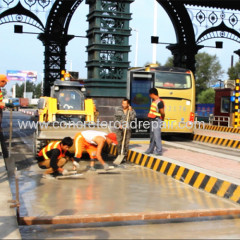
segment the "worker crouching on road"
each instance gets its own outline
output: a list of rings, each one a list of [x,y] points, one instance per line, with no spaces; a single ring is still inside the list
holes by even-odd
[[[151,88],[149,91],[149,95],[152,100],[152,102],[148,116],[148,117],[150,121],[150,145],[148,149],[147,149],[145,153],[148,154],[153,154],[161,156],[162,154],[162,146],[161,133],[161,129],[162,121],[164,121],[165,115],[164,107],[164,103],[162,99],[158,97],[158,92],[156,88]]]
[[[68,151],[69,149],[73,144],[73,140],[69,137],[65,137],[62,141],[58,141],[52,142],[43,148],[38,154],[37,158],[39,167],[43,169],[47,169],[44,173],[43,177],[47,177],[49,175],[56,176],[60,176],[64,174],[64,172],[68,171],[62,168],[69,159],[73,162],[73,170],[74,170],[80,165],[75,161],[74,160],[74,154],[73,154]]]
[[[82,156],[83,151],[86,150],[89,155],[91,159],[90,167],[89,170],[93,171],[97,170],[94,167],[95,163],[95,159],[97,159],[103,166],[105,170],[109,170],[109,165],[104,161],[101,154],[105,144],[111,145],[112,143],[116,145],[118,144],[117,140],[116,135],[115,133],[110,133],[108,134],[104,132],[91,130],[86,130],[76,134],[74,139],[75,153],[75,158],[80,159]]]
[[[131,136],[131,129],[129,126],[131,121],[133,121],[136,117],[136,113],[134,109],[130,106],[130,102],[129,99],[125,98],[122,101],[122,106],[118,108],[117,108],[114,120],[120,122],[120,124],[116,130],[117,139],[118,143],[117,147],[118,151],[118,155],[122,154],[121,151],[124,134],[125,127],[127,127],[126,132],[126,134],[124,144],[123,155],[125,155],[123,162],[126,162],[126,159],[129,148],[129,144]],[[129,112],[129,117],[128,115]],[[128,117],[128,122],[127,120]]]

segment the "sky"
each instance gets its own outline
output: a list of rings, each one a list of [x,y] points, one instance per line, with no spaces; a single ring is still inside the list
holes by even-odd
[[[37,35],[29,34],[13,34],[14,24],[13,23],[0,25],[0,52],[1,56],[0,65],[0,73],[6,74],[6,70],[29,70],[38,72],[38,82],[41,82],[43,74],[44,48],[40,40],[37,39]],[[138,62],[138,66],[144,66],[145,62],[152,62],[152,46],[150,38],[153,34],[153,14],[154,0],[135,0],[135,2],[131,4],[132,20],[130,24],[130,28],[137,30],[139,34]],[[73,71],[78,71],[81,78],[87,78],[87,71],[85,62],[87,61],[87,53],[86,51],[87,39],[75,38],[70,41],[67,47],[67,62],[66,69],[71,71],[71,65]],[[235,50],[239,49],[239,44],[230,40],[223,40],[225,49],[205,48],[200,51],[204,51],[210,54],[216,54],[218,57],[224,71],[223,80],[227,80],[227,70],[230,66],[231,60],[231,56]],[[158,4],[158,27],[157,29],[160,42],[176,43],[176,38],[174,29],[170,19],[162,7]],[[81,36],[85,36],[88,28],[88,23],[86,20],[86,16],[88,12],[88,5],[83,1],[74,14],[69,29],[69,34]],[[171,52],[166,47],[166,45],[157,45],[157,60],[163,65],[167,60],[167,58],[171,56]],[[136,47],[136,31],[133,31],[130,39],[131,51],[129,55],[131,66],[134,66]],[[24,24],[24,31],[34,32],[39,33],[39,30],[31,26]],[[208,40],[201,44],[207,46],[214,46],[216,39],[214,40]],[[10,90],[12,85],[17,82],[10,82],[6,90]],[[236,54],[234,57],[235,62],[239,60]],[[198,31],[202,31],[201,26]]]

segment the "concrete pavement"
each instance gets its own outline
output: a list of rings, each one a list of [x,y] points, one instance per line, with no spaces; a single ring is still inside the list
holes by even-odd
[[[14,208],[10,208],[10,203],[7,201],[12,199],[12,196],[8,179],[8,175],[5,166],[4,160],[1,156],[0,158],[0,187],[1,191],[0,198],[0,207],[1,205],[0,212],[0,239],[21,239],[21,237],[18,226],[16,216],[16,209]]]

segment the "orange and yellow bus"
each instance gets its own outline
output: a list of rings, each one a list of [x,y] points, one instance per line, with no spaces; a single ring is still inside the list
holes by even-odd
[[[148,92],[151,87],[157,88],[159,93],[160,98],[164,101],[165,109],[165,121],[162,126],[162,132],[169,134],[178,134],[178,133],[191,135],[193,133],[195,113],[195,81],[193,73],[189,70],[178,68],[160,67],[155,64],[151,64],[143,68],[132,69],[129,71],[128,88],[128,96],[130,99],[132,107],[134,108],[137,114],[137,128],[133,129],[133,133],[141,135],[146,133],[150,130],[146,129],[147,123],[144,127],[144,122],[148,120],[147,116],[151,102]]]

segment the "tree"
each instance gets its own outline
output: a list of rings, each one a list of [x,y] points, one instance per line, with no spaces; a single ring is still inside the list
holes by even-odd
[[[211,55],[207,53],[203,52],[196,55],[196,70],[195,74],[196,84],[196,92],[197,96],[203,91],[207,89],[209,84],[210,85],[216,83],[222,76],[224,72],[223,71],[218,59],[216,55]]]
[[[207,89],[201,92],[198,96],[198,103],[215,103],[215,93],[214,89],[210,88]]]
[[[211,55],[207,53],[203,52],[196,55],[196,69],[195,73],[196,85],[196,95],[198,96],[201,92],[205,90],[211,85],[215,83],[221,78],[223,73],[222,68],[216,55]],[[173,66],[173,57],[169,57],[166,62],[164,66],[171,67]],[[239,66],[239,71],[240,69],[240,64]]]
[[[38,99],[41,95],[41,85],[40,83],[36,85],[35,83],[27,81],[26,84],[26,92],[31,92],[33,93],[33,97],[35,97],[35,95]],[[24,94],[23,95],[24,91],[24,85],[25,83],[20,84],[22,85],[16,84],[16,97],[18,98],[22,98]]]
[[[146,67],[148,65],[153,63],[151,62],[146,62],[144,66]],[[161,66],[161,63],[157,61],[156,64],[159,64],[157,65]]]
[[[228,73],[229,78],[230,80],[234,80],[238,78],[239,78],[240,70],[240,62],[237,62],[235,65],[235,66],[229,68],[227,73]]]
[[[3,97],[7,95],[7,90],[4,88],[1,89]]]
[[[166,67],[173,67],[174,66],[173,59],[174,61],[173,56],[170,57],[169,56],[165,64],[163,65]]]
[[[33,93],[33,97],[36,98],[34,97],[39,98],[40,98],[41,94],[41,83],[40,83],[36,85],[35,86]]]

